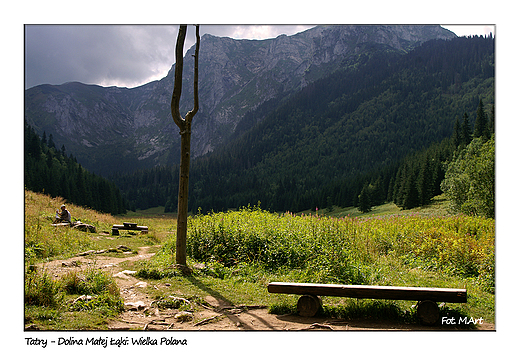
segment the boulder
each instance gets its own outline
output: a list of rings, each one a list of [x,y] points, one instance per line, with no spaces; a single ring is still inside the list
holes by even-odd
[[[86,224],[79,221],[74,223],[73,222],[72,228],[78,229],[79,230],[85,232],[95,233],[96,232],[96,228],[92,225]]]

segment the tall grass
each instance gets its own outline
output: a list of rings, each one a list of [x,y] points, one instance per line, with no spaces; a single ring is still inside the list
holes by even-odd
[[[62,198],[52,198],[47,195],[25,190],[24,246],[25,260],[26,265],[59,258],[67,258],[84,251],[104,249],[113,245],[125,244],[132,248],[142,245],[152,245],[157,244],[167,237],[171,228],[175,221],[173,218],[148,218],[134,215],[130,217],[114,216],[98,212],[94,210],[68,203]],[[72,215],[72,220],[87,223],[96,227],[97,234],[84,232],[67,227],[52,226],[56,209],[62,204],[66,204]],[[149,233],[145,235],[131,235],[131,232],[123,232],[114,240],[108,239],[112,225],[119,224],[128,220],[143,225],[149,226]]]
[[[68,204],[65,200],[59,197],[53,198],[47,195],[26,190],[25,193],[24,245],[25,259],[26,265],[35,261],[51,258],[58,256],[69,256],[82,251],[99,247],[96,240],[90,234],[66,227],[55,227],[51,225],[54,219],[55,211],[62,204]],[[94,210],[81,207],[70,204],[68,207],[72,214],[73,221],[77,220],[94,225],[99,231],[104,230],[110,231],[110,226],[118,221],[109,214],[102,214]]]
[[[198,215],[189,220],[187,251],[194,260],[220,263],[227,267],[242,263],[256,264],[266,270],[290,269],[299,271],[297,278],[303,282],[359,284],[385,283],[384,271],[390,261],[403,264],[409,268],[419,268],[465,278],[474,278],[490,292],[494,292],[494,245],[495,227],[494,220],[463,216],[429,217],[409,215],[392,215],[369,218],[335,218],[311,215],[275,214],[256,208],[247,207],[235,212]]]
[[[97,250],[122,244],[135,248],[144,245],[160,243],[159,238],[165,238],[172,223],[158,219],[150,228],[150,234],[125,237],[122,233],[118,238],[108,237],[112,225],[121,222],[122,217],[116,217],[72,204],[68,204],[61,198],[52,198],[47,195],[25,190],[25,201],[24,251],[25,257],[24,289],[25,323],[36,323],[40,329],[88,329],[105,328],[108,316],[115,316],[123,310],[123,303],[118,286],[112,276],[98,269],[90,268],[84,273],[73,271],[58,278],[48,273],[43,266],[35,266],[39,263],[58,258],[67,258],[86,250]],[[68,227],[58,227],[52,226],[56,209],[65,203],[72,214],[73,221],[78,220],[95,226],[98,232],[96,234],[79,231]],[[148,225],[149,220],[132,217],[139,225]],[[90,297],[77,299],[80,295],[89,295]]]
[[[46,271],[39,273],[32,271],[25,274],[24,285],[24,302],[26,305],[50,307],[58,307],[63,300],[64,295],[59,282],[55,281]]]
[[[38,269],[28,271],[25,275],[24,298],[26,323],[36,322],[46,329],[49,325],[60,325],[63,329],[62,320],[64,315],[73,312],[83,312],[88,314],[87,325],[82,325],[81,328],[90,328],[94,326],[89,324],[96,318],[114,316],[124,310],[123,301],[118,286],[112,277],[105,272],[90,268],[84,275],[77,272],[70,272],[58,279],[53,278],[47,271]],[[89,295],[89,298],[74,298],[79,295]],[[69,316],[70,319],[75,319],[75,316]]]

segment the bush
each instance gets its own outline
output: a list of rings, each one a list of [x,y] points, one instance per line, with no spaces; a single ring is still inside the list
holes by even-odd
[[[333,218],[310,216],[297,216],[290,214],[279,215],[256,209],[244,208],[239,211],[196,216],[188,221],[187,254],[197,261],[218,263],[225,267],[235,266],[240,263],[256,265],[265,270],[291,269],[299,271],[297,278],[302,282],[351,284],[364,284],[378,282],[382,277],[377,267],[384,257],[391,255],[411,267],[433,270],[465,278],[475,278],[490,291],[494,288],[494,239],[495,229],[494,220],[461,215],[449,217],[394,216],[368,218]]]
[[[74,303],[70,308],[71,311],[81,311],[98,310],[102,312],[106,315],[113,315],[118,313],[124,310],[124,306],[122,298],[118,295],[114,295],[108,292],[104,292],[88,300],[79,300]]]
[[[68,294],[83,294],[87,295],[92,294],[100,294],[107,293],[113,295],[119,296],[119,290],[116,283],[111,276],[101,271],[94,269],[88,269],[85,275],[81,275],[76,272],[70,272],[63,276],[61,280],[64,291]]]
[[[468,214],[494,218],[495,214],[495,140],[493,135],[492,138],[486,142],[481,138],[473,139],[471,143],[462,151],[454,161],[449,164],[441,188],[450,200],[450,207],[452,211]]]
[[[45,271],[41,272],[37,271],[32,271],[25,274],[24,293],[24,301],[26,305],[53,307],[59,306],[63,299],[63,294],[60,288],[60,284],[52,279],[52,277]]]
[[[177,274],[175,270],[165,270],[157,268],[151,267],[146,267],[139,269],[136,274],[136,277],[140,278],[147,279],[159,280],[165,278],[175,277]]]

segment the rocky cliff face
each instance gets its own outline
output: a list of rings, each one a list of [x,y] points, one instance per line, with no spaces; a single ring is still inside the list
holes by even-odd
[[[199,67],[199,111],[193,120],[192,137],[192,156],[197,157],[213,150],[229,138],[245,116],[269,100],[279,100],[339,68],[348,60],[367,50],[367,44],[376,44],[388,49],[406,52],[426,40],[454,38],[454,34],[438,26],[342,26],[319,26],[292,36],[282,36],[266,40],[237,40],[204,35],[201,40]],[[65,145],[85,167],[97,173],[106,175],[118,170],[125,170],[178,162],[179,135],[170,113],[174,65],[167,76],[161,80],[131,89],[114,87],[106,88],[78,83],[67,83],[59,86],[41,85],[25,91],[25,120],[40,133],[53,134],[56,143]],[[191,109],[193,100],[193,47],[186,54],[184,65],[183,92],[181,100],[181,115]],[[262,120],[262,115],[258,114],[255,120]]]

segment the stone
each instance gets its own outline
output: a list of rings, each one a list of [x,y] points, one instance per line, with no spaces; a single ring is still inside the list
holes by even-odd
[[[81,295],[81,296],[73,300],[71,304],[73,304],[73,305],[79,301],[89,301],[95,298],[92,297],[94,296],[86,295]]]
[[[129,270],[125,270],[120,273],[123,273],[128,275],[132,275],[137,273],[137,271]]]
[[[83,223],[79,221],[77,222],[75,222],[72,226],[72,228],[74,228],[84,232],[96,233],[96,228],[92,225]]]
[[[128,302],[124,304],[125,308],[129,310],[140,311],[138,310],[143,310],[146,308],[146,304],[142,301],[137,301],[135,302]]]
[[[181,322],[185,322],[193,320],[194,317],[192,312],[182,311],[174,315],[174,317],[175,319]]]
[[[78,267],[79,265],[78,261],[74,260],[73,261],[67,262],[62,262],[62,267]]]
[[[112,276],[115,278],[127,279],[130,279],[130,277],[126,274],[122,272],[120,272],[115,274]]]
[[[77,256],[86,256],[90,254],[94,254],[98,251],[92,250],[87,250],[89,251],[85,251],[81,253],[77,254]]]
[[[193,265],[193,269],[194,268],[198,270],[202,270],[206,269],[206,265],[203,263],[196,263]]]

